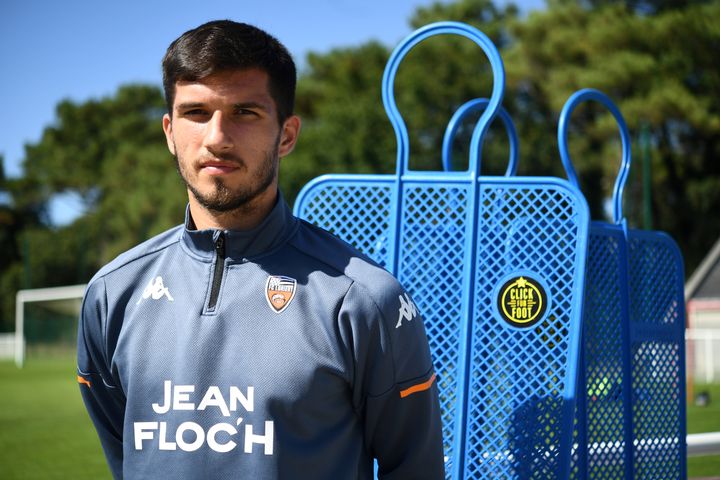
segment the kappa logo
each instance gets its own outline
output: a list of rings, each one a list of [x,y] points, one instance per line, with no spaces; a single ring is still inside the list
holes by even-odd
[[[293,299],[296,291],[297,281],[291,277],[281,276],[269,276],[267,279],[265,289],[265,296],[268,303],[275,313],[282,313],[289,305]]]
[[[407,293],[398,297],[400,303],[398,320],[395,328],[401,327],[403,319],[404,320],[410,321],[417,317],[418,311],[416,306]]]
[[[174,301],[174,299],[170,293],[168,287],[165,287],[161,276],[158,276],[151,280],[145,288],[141,298],[140,298],[136,304],[140,304],[144,300],[150,298],[154,300],[158,300],[162,298],[162,297],[166,297],[168,301]]]

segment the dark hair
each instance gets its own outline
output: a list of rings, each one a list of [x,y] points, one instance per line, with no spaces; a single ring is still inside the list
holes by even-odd
[[[176,81],[198,81],[214,73],[230,70],[256,68],[266,72],[269,78],[269,92],[276,104],[278,115],[278,121],[282,124],[286,118],[293,114],[296,83],[296,69],[293,59],[285,47],[275,38],[257,27],[228,20],[219,20],[206,23],[184,33],[169,46],[162,63],[165,98],[171,116],[175,95]]]

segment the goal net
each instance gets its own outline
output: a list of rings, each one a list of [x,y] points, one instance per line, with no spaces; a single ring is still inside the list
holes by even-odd
[[[67,286],[24,290],[18,291],[16,299],[15,361],[18,367],[22,367],[28,357],[37,356],[65,356],[74,355],[76,347],[77,324],[82,300],[86,285]]]

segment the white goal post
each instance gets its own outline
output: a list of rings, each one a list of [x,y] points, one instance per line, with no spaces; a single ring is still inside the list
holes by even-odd
[[[15,363],[19,369],[24,365],[25,357],[25,304],[33,302],[62,300],[79,299],[83,297],[86,288],[86,284],[78,285],[33,289],[19,290],[16,295],[16,307],[15,354]]]

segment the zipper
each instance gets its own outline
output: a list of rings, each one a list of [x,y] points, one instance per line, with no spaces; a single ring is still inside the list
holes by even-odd
[[[215,249],[216,257],[212,281],[210,296],[207,310],[212,311],[215,309],[219,295],[220,287],[221,287],[224,268],[225,254],[225,244],[224,233],[220,232],[219,236],[215,241]]]

